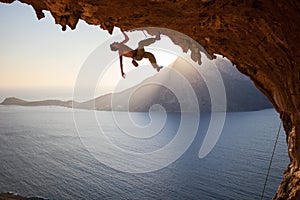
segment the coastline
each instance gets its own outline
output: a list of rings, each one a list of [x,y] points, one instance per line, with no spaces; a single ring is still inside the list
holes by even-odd
[[[0,193],[0,200],[45,200],[44,198],[36,197],[23,197],[17,194],[10,192],[6,192],[8,193]]]

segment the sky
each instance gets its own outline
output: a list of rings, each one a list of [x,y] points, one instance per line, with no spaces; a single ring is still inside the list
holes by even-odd
[[[0,88],[0,101],[7,97],[13,96],[29,100],[54,98],[66,100],[71,99],[76,79],[83,65],[91,53],[106,41],[115,35],[121,33],[118,29],[114,31],[113,36],[109,35],[107,31],[102,30],[97,26],[89,25],[80,20],[75,30],[66,29],[68,31],[63,32],[60,25],[55,24],[54,20],[50,13],[44,11],[46,17],[40,20],[38,20],[32,7],[16,1],[12,4],[8,4],[0,3]],[[104,79],[108,81],[98,94],[107,93],[121,79],[117,59],[108,70],[109,74]],[[137,83],[146,77],[155,74],[149,68],[145,68],[143,73],[131,79],[131,82]],[[162,57],[167,58],[168,54],[157,58],[162,64],[167,65],[175,59],[174,56],[168,56],[171,58],[162,60]],[[129,72],[132,68],[124,68]],[[133,84],[128,82],[128,87]]]

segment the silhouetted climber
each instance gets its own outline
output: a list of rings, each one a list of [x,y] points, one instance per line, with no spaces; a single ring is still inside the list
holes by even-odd
[[[138,67],[138,63],[135,61],[139,61],[145,58],[149,59],[149,60],[153,67],[154,68],[159,72],[162,67],[157,65],[156,60],[153,54],[145,51],[144,47],[149,45],[153,43],[157,40],[160,40],[160,35],[159,35],[154,38],[150,38],[143,40],[138,43],[138,48],[134,50],[129,47],[125,44],[129,39],[125,32],[122,31],[123,35],[125,36],[125,40],[120,43],[116,42],[112,43],[110,47],[112,51],[117,51],[119,52],[120,66],[122,77],[125,78],[125,74],[123,71],[123,67],[122,56],[128,57],[133,59],[132,64],[136,67]]]

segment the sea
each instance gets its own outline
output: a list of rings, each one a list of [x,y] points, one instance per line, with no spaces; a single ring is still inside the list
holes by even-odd
[[[158,169],[141,172],[130,172],[122,170],[122,166],[117,166],[119,159],[127,163],[131,163],[131,156],[117,157],[114,151],[106,151],[96,157],[82,140],[82,134],[78,133],[78,126],[73,109],[53,106],[37,107],[7,106],[0,106],[0,192],[11,192],[28,197],[42,197],[46,199],[154,199],[246,200],[261,199],[262,194],[271,157],[280,123],[279,117],[274,109],[246,112],[227,112],[222,132],[213,149],[203,158],[198,157],[199,151],[208,128],[211,117],[210,113],[201,113],[196,135],[192,142],[179,158]],[[163,128],[158,132],[161,139],[151,140],[147,145],[147,138],[142,138],[143,142],[126,141],[132,136],[122,137],[122,131],[111,117],[111,112],[80,110],[76,110],[77,120],[86,121],[86,125],[93,120],[88,117],[91,111],[102,120],[98,123],[103,123],[105,134],[114,138],[115,144],[123,148],[129,143],[129,150],[136,149],[142,154],[165,146],[176,136],[181,118],[181,113],[167,113]],[[284,130],[281,128],[263,199],[271,199],[283,178],[283,172],[289,163]],[[131,118],[145,125],[149,120],[149,113],[130,113]],[[99,125],[92,125],[80,130],[96,134],[99,130]],[[107,143],[98,142],[100,148],[107,149]],[[118,116],[125,116],[126,113],[114,112]],[[126,130],[130,132],[130,126]],[[116,134],[119,130],[120,134]]]

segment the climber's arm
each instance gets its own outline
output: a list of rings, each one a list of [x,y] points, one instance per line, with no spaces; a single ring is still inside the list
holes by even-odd
[[[121,74],[124,79],[126,75],[125,74],[123,70],[123,66],[122,55],[119,56],[120,64]]]
[[[129,38],[127,34],[122,30],[122,34],[123,34],[125,38],[124,41],[120,42],[123,44],[127,43],[129,40]]]

